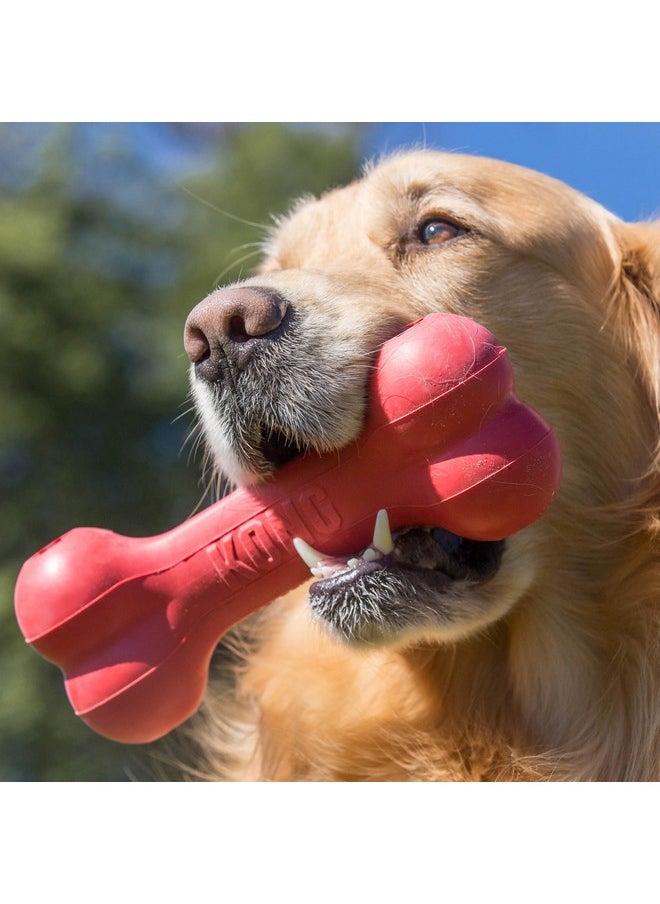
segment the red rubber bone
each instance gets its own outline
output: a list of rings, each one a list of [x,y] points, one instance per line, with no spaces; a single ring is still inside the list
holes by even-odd
[[[218,640],[230,627],[260,607],[309,579],[309,570],[293,549],[294,536],[333,556],[354,554],[369,545],[377,512],[386,508],[393,530],[409,526],[438,526],[477,541],[503,539],[533,522],[547,509],[559,486],[561,465],[557,441],[548,425],[514,395],[513,376],[505,349],[480,325],[456,315],[431,314],[382,346],[370,387],[366,423],[358,440],[336,453],[303,456],[284,465],[269,484],[236,491],[167,533],[147,538],[130,538],[96,528],[73,529],[28,559],[18,577],[15,596],[17,618],[26,640],[43,656],[62,667],[68,696],[76,713],[97,732],[119,742],[150,742],[178,726],[198,708],[207,683],[210,658]]]

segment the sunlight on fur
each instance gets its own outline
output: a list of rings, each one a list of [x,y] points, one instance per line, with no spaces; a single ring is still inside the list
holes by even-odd
[[[660,565],[658,418],[658,330],[660,307],[660,224],[625,224],[594,202],[553,179],[512,165],[470,156],[418,151],[398,154],[368,168],[357,183],[302,202],[276,224],[260,271],[241,285],[264,287],[286,301],[296,320],[285,342],[274,346],[268,367],[236,407],[257,411],[266,390],[272,425],[302,448],[337,449],[356,437],[362,424],[366,379],[378,347],[410,321],[433,311],[455,312],[484,324],[509,349],[519,396],[539,411],[558,435],[564,461],[563,484],[548,513],[508,541],[498,571],[487,579],[456,582],[442,618],[391,636],[378,646],[345,643],[309,613],[307,585],[268,606],[229,633],[217,650],[213,682],[202,710],[178,734],[192,739],[186,774],[193,780],[289,781],[657,781],[660,777]],[[192,367],[191,378],[201,426],[217,468],[239,485],[269,478],[276,466],[255,440],[242,443],[239,424],[222,389],[197,382]]]

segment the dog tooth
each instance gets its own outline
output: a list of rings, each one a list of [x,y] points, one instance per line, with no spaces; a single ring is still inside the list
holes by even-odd
[[[387,512],[384,508],[377,513],[372,542],[372,546],[383,554],[386,555],[392,552],[394,548]]]
[[[326,556],[316,550],[303,540],[297,537],[293,539],[293,544],[296,551],[301,558],[310,569],[315,569]]]
[[[375,561],[381,557],[381,552],[371,547],[368,547],[362,554],[362,559],[366,562],[370,562]]]

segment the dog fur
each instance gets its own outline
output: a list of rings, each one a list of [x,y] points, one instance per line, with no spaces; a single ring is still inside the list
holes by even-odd
[[[655,781],[659,779],[660,617],[658,405],[658,326],[660,307],[660,223],[626,224],[593,201],[553,179],[511,164],[465,155],[412,150],[368,167],[359,182],[299,202],[269,235],[262,266],[243,286],[264,288],[285,299],[295,323],[258,364],[238,416],[223,387],[203,385],[191,367],[193,391],[206,441],[217,467],[236,485],[269,479],[275,469],[251,433],[264,418],[300,449],[335,450],[356,437],[363,421],[366,380],[377,348],[409,322],[432,311],[455,312],[484,324],[510,352],[518,394],[554,427],[563,453],[563,478],[559,493],[546,515],[508,540],[498,572],[483,582],[455,581],[447,617],[363,636],[344,636],[309,609],[307,584],[263,609],[225,637],[215,659],[216,677],[202,710],[188,725],[198,755],[190,774],[196,778],[253,781]]]

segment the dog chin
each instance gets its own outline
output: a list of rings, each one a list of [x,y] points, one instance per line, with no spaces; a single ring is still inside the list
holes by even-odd
[[[531,582],[533,569],[525,567],[525,557],[516,556],[517,543],[508,541],[482,542],[467,540],[442,529],[414,528],[393,534],[392,550],[384,555],[373,554],[373,546],[363,553],[364,558],[326,559],[312,572],[321,579],[311,584],[309,591],[309,606],[313,619],[335,637],[351,645],[408,646],[416,642],[451,643],[478,632],[507,613]]]
[[[502,599],[494,600],[491,594],[485,593],[476,585],[458,584],[436,597],[428,597],[423,603],[415,591],[405,598],[389,597],[381,584],[379,591],[382,596],[361,592],[350,599],[345,598],[342,602],[323,599],[310,588],[309,602],[312,618],[325,631],[344,644],[355,647],[370,646],[384,646],[401,649],[421,645],[448,645],[460,642],[482,631],[505,615],[513,605],[514,599],[506,606],[502,606]],[[397,586],[397,576],[390,576],[391,586]]]
[[[389,646],[403,648],[419,644],[453,644],[481,632],[507,615],[538,579],[532,527],[504,541],[480,544],[462,540],[447,532],[418,528],[394,534],[394,550],[374,565],[352,562],[352,568],[312,583],[309,592],[309,607],[314,620],[337,639],[349,645]],[[440,539],[438,546],[432,545],[433,533]]]

